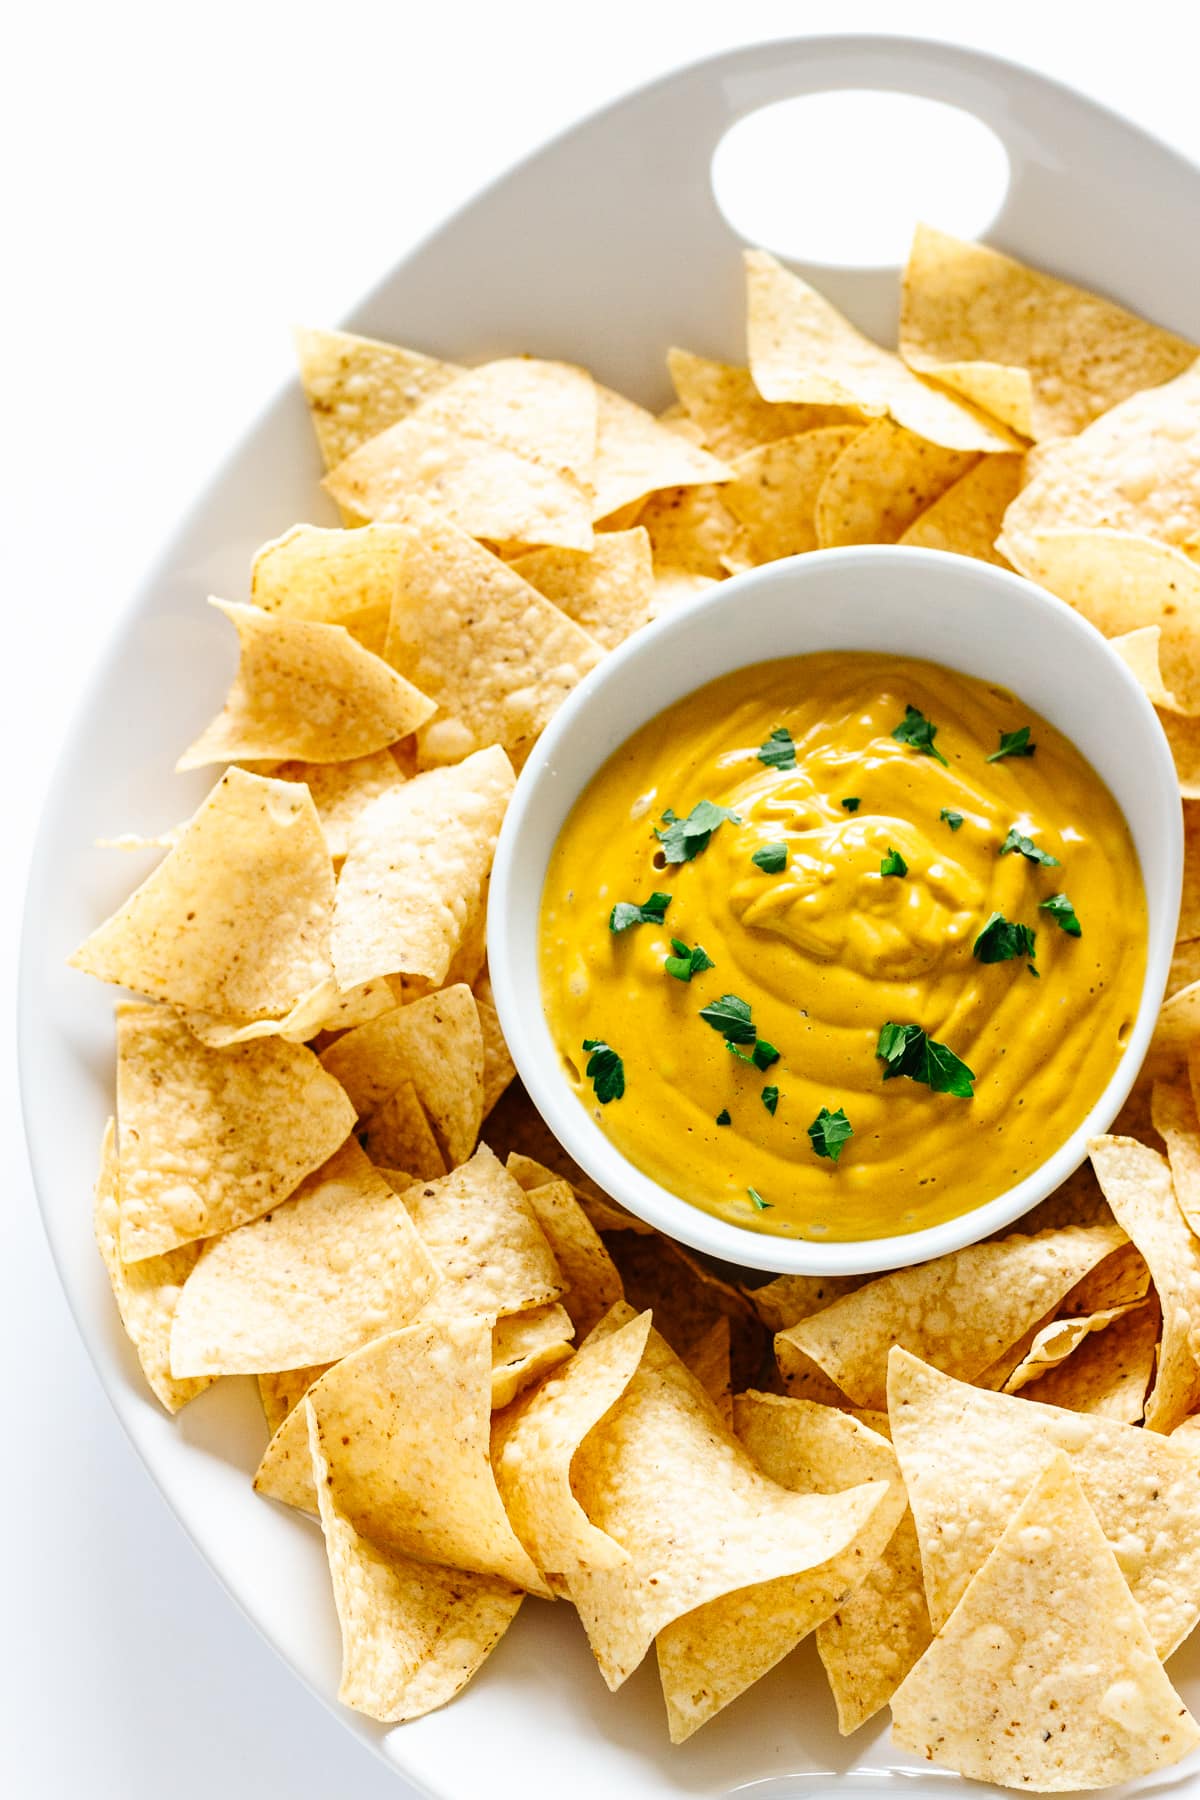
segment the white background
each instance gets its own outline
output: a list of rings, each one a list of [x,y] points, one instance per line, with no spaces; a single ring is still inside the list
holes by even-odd
[[[357,0],[56,5],[40,0],[6,25],[0,135],[10,255],[0,288],[3,636],[0,640],[3,828],[8,877],[0,891],[7,989],[11,989],[25,869],[47,771],[96,653],[196,487],[290,372],[289,321],[332,323],[414,241],[493,172],[601,101],[683,61],[744,40],[826,30],[905,30],[989,47],[1070,80],[1200,157],[1196,80],[1200,19],[1190,0],[1119,8],[1077,0],[981,4],[668,0],[556,0]],[[55,1280],[25,1166],[9,1030],[0,1069],[5,1175],[0,1230],[0,1783],[5,1800],[211,1800],[401,1799],[407,1790],[314,1704],[245,1622],[183,1536],[111,1417]],[[89,1195],[79,1195],[80,1231],[88,1230]]]

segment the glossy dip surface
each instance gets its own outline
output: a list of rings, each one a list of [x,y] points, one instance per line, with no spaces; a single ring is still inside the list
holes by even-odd
[[[581,1101],[630,1161],[690,1203],[741,1225],[794,1236],[848,1240],[914,1230],[965,1213],[1032,1172],[1088,1113],[1112,1075],[1137,1008],[1145,968],[1147,916],[1139,863],[1122,814],[1100,778],[1067,739],[1005,691],[931,663],[841,651],[742,668],[671,706],[619,747],[581,795],[560,833],[543,886],[540,977],[550,1029]],[[918,1025],[974,1073],[972,1097],[937,1091],[903,1074],[887,1080],[878,1042],[886,1024]],[[701,800],[730,810],[690,860],[664,864],[668,809],[683,820]],[[974,949],[993,915],[1034,930],[1033,953],[983,962]],[[620,1056],[625,1092],[602,1105],[586,1075],[585,1039],[600,1040]],[[699,1014],[729,994],[749,1006],[754,1031],[731,1049],[724,1028]],[[818,1154],[809,1128],[823,1111],[844,1113],[853,1131],[835,1158]],[[617,902],[646,903],[654,893],[670,897],[662,916],[615,932],[609,924]],[[667,971],[673,941],[712,960],[685,982]],[[911,708],[936,729],[929,748],[894,736]],[[1005,735],[1026,726],[1035,752],[989,761]],[[1081,932],[1070,936],[1043,901],[1067,895]],[[1014,829],[1057,867],[1002,847]]]

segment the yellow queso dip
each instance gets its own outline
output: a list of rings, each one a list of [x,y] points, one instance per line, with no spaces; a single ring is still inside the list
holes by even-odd
[[[1030,1174],[1077,1126],[1107,1086],[1136,1013],[1145,968],[1147,921],[1140,866],[1123,816],[1100,778],[1069,741],[1009,693],[935,664],[841,651],[742,668],[673,705],[625,741],[590,783],[565,822],[548,867],[541,912],[541,983],[547,1016],[571,1083],[611,1140],[637,1167],[692,1204],[744,1226],[788,1236],[849,1240],[912,1231],[969,1211]]]

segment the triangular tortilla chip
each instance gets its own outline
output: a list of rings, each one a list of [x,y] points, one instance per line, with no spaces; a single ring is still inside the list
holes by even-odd
[[[443,1285],[429,1302],[429,1313],[454,1317],[480,1315],[492,1319],[559,1299],[564,1289],[563,1276],[524,1191],[484,1144],[469,1161],[439,1181],[415,1185],[407,1190],[404,1198],[417,1228],[444,1276]]]
[[[1020,1361],[1002,1383],[1005,1392],[1017,1393],[1058,1366],[1078,1349],[1091,1334],[1103,1331],[1133,1310],[1128,1304],[1088,1314],[1051,1320],[1034,1334]],[[982,1381],[980,1385],[993,1385]]]
[[[715,585],[716,578],[686,569],[676,568],[660,563],[655,567],[655,588],[653,617],[657,617],[677,606],[685,605],[700,594],[709,590]]]
[[[301,524],[261,547],[254,557],[251,576],[251,599],[256,607],[294,619],[341,625],[363,642],[363,624],[383,613],[386,627],[403,535],[391,523],[373,523],[351,530]]]
[[[729,470],[714,456],[661,423],[642,407],[609,389],[597,387],[598,421],[592,518],[602,520],[658,490],[723,481]]]
[[[298,327],[293,334],[302,382],[326,467],[335,467],[359,445],[413,412],[423,401],[463,373],[456,365],[445,363],[412,350],[349,333]]]
[[[821,547],[866,543],[894,543],[930,504],[961,478],[972,467],[972,456],[924,440],[887,419],[881,418],[854,435],[828,471],[816,497],[815,534]]]
[[[487,1118],[514,1078],[516,1071],[505,1040],[493,999],[490,981],[485,973],[478,978],[473,986],[483,1041],[483,1117]]]
[[[751,558],[760,563],[818,548],[816,505],[827,474],[864,428],[860,424],[831,426],[780,439],[740,455],[733,464],[734,479],[721,490],[723,502],[744,527]]]
[[[440,987],[489,875],[499,829],[516,777],[504,750],[494,747],[476,753],[457,766],[424,773],[376,801],[360,819],[338,881],[332,935],[334,963],[343,989],[382,975],[415,974]]]
[[[176,1308],[171,1345],[173,1375],[269,1372],[337,1359],[415,1316],[437,1284],[436,1265],[418,1235],[404,1203],[352,1140],[273,1211],[207,1243]]]
[[[899,348],[907,362],[1027,436],[1039,439],[1076,434],[1100,414],[1138,390],[1154,386],[1181,372],[1198,355],[1196,346],[1098,296],[1022,264],[985,245],[963,241],[923,224],[918,224],[903,282]]]
[[[879,1409],[886,1405],[888,1354],[895,1343],[965,1381],[976,1378],[1048,1314],[1086,1271],[1126,1240],[1119,1226],[1107,1225],[1008,1238],[970,1246],[929,1263],[902,1268],[882,1276],[776,1336],[776,1352],[785,1377],[793,1349],[815,1362],[857,1405]]]
[[[340,859],[347,854],[351,836],[364,812],[376,798],[402,785],[406,778],[391,750],[385,749],[360,757],[332,764],[287,760],[271,764],[257,771],[274,779],[302,783],[307,786],[315,804],[331,858]]]
[[[295,784],[270,780],[232,768],[219,780],[166,857],[116,913],[90,936],[70,960],[73,966],[102,979],[190,1008],[242,1021],[279,1018],[331,977],[330,936],[333,900],[333,868],[311,795]]]
[[[200,1254],[200,1245],[192,1244],[131,1264],[122,1263],[119,1245],[121,1223],[115,1123],[111,1118],[105,1128],[94,1201],[94,1227],[96,1240],[110,1280],[123,1327],[134,1348],[149,1386],[166,1410],[173,1414],[211,1384],[212,1378],[174,1379],[169,1368],[170,1335],[180,1293]]]
[[[1167,1657],[1200,1619],[1200,1448],[1100,1416],[1067,1411],[1028,1398],[984,1391],[942,1374],[898,1348],[892,1352],[888,1413],[922,1549],[928,1605],[935,1629],[944,1623],[1000,1536],[1007,1519],[1057,1448],[1066,1451],[1142,1609],[1160,1657]]]
[[[728,572],[726,561],[736,550],[743,529],[724,503],[722,487],[704,485],[695,487],[669,489],[651,496],[640,512],[638,522],[650,537],[657,584],[660,570],[666,567],[677,580],[683,573],[721,580]],[[661,596],[656,606],[661,610]]]
[[[570,1316],[562,1305],[555,1302],[498,1319],[493,1326],[491,1407],[495,1410],[506,1407],[543,1375],[569,1358],[573,1351],[574,1328]]]
[[[1194,1235],[1200,1221],[1200,1125],[1191,1082],[1168,1082],[1160,1079],[1154,1083],[1152,1094],[1152,1117],[1154,1128],[1165,1142],[1176,1201]],[[1189,1073],[1192,1067],[1200,1068],[1200,1058],[1193,1050],[1189,1056]]]
[[[265,1419],[272,1436],[300,1404],[308,1390],[332,1364],[317,1364],[291,1370],[259,1374],[256,1378]]]
[[[1041,1403],[1083,1413],[1094,1413],[1130,1426],[1142,1422],[1146,1395],[1154,1374],[1162,1318],[1156,1296],[1152,1296],[1140,1305],[1130,1308],[1098,1335],[1090,1334],[1068,1358],[1045,1371],[1030,1396]]]
[[[273,1208],[334,1153],[353,1129],[355,1112],[343,1090],[307,1049],[274,1037],[220,1051],[204,1048],[171,1009],[129,1005],[118,1008],[117,1092],[121,1166],[121,1251],[126,1262],[164,1253],[181,1244],[229,1230]]]
[[[741,1289],[764,1325],[773,1334],[817,1313],[836,1300],[864,1285],[871,1277],[855,1276],[782,1275],[756,1288],[745,1286]]]
[[[679,400],[700,431],[703,442],[720,458],[731,460],[766,444],[828,426],[862,421],[853,411],[837,406],[771,404],[760,396],[748,369],[717,362],[674,347],[668,353],[668,368]]]
[[[654,1236],[654,1229],[628,1212],[599,1189],[562,1148],[536,1110],[518,1077],[513,1080],[489,1118],[489,1141],[512,1160],[512,1172],[524,1188],[534,1187],[558,1176],[569,1181],[594,1227],[601,1232],[625,1230],[641,1235]]]
[[[402,1079],[384,1103],[370,1116],[361,1135],[363,1146],[373,1163],[392,1172],[403,1171],[410,1180],[432,1180],[442,1178],[448,1171],[447,1163],[412,1080]]]
[[[770,400],[851,406],[868,414],[888,416],[905,429],[945,448],[969,452],[1013,449],[1012,436],[967,405],[924,383],[897,356],[863,336],[822,296],[763,250],[746,251],[749,368],[762,397]]]
[[[728,1315],[721,1314],[702,1337],[696,1341],[685,1360],[685,1364],[707,1393],[726,1428],[733,1429],[733,1386],[731,1362],[731,1329]]]
[[[587,1217],[568,1182],[558,1179],[525,1190],[527,1201],[547,1239],[565,1282],[563,1305],[581,1337],[623,1296],[622,1280],[601,1238]]]
[[[994,547],[1006,510],[1019,490],[1022,477],[1022,457],[999,455],[984,457],[927,506],[900,535],[898,542],[912,547],[931,548],[979,559],[1007,568],[1007,559]]]
[[[324,1068],[340,1082],[360,1115],[370,1118],[404,1081],[412,1082],[451,1168],[467,1160],[475,1147],[483,1115],[483,1041],[476,1002],[469,986],[460,983],[398,1008],[342,1036],[321,1055]]]
[[[1147,696],[1156,707],[1172,712],[1181,712],[1179,700],[1166,686],[1161,667],[1162,626],[1152,625],[1137,628],[1109,639],[1111,644],[1135,675]]]
[[[731,1357],[734,1388],[739,1390],[757,1380],[768,1347],[764,1334],[750,1304],[737,1289],[683,1247],[656,1233],[638,1233],[622,1229],[607,1240],[607,1247],[621,1277],[627,1301],[637,1310],[653,1310],[656,1329],[685,1363],[720,1315],[728,1315],[731,1327]],[[615,1229],[597,1222],[597,1229]]]
[[[654,601],[654,579],[649,538],[644,529],[607,532],[597,537],[593,550],[589,553],[548,548],[534,551],[516,559],[511,566],[522,577],[594,638],[606,650],[614,648],[651,619]]]
[[[326,1031],[348,1029],[390,1010],[396,1003],[395,996],[383,977],[361,983],[340,994],[332,975],[300,1000],[283,1018],[243,1022],[221,1018],[209,1013],[184,1008],[180,1014],[196,1038],[209,1048],[220,1049],[269,1037],[279,1037],[294,1043],[308,1042]]]
[[[893,1738],[899,1745],[976,1779],[1042,1792],[1110,1786],[1176,1762],[1200,1741],[1200,1731],[1159,1664],[1143,1618],[1068,1459],[1059,1451],[1034,1483],[935,1642],[893,1697]]]

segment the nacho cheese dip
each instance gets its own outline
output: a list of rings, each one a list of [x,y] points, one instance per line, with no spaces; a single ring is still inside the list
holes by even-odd
[[[547,1018],[571,1082],[609,1138],[636,1165],[682,1199],[740,1225],[788,1236],[855,1239],[912,1231],[970,1211],[1033,1172],[1079,1124],[1110,1080],[1138,1007],[1146,960],[1147,918],[1140,868],[1124,818],[1103,782],[1070,742],[1011,694],[936,664],[840,651],[745,667],[685,698],[644,726],[613,754],[573,807],[553,851],[541,900],[541,979]]]

